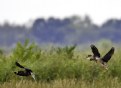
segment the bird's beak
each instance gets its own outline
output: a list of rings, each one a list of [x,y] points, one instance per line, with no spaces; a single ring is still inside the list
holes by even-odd
[[[86,59],[90,60],[90,57],[87,56]]]
[[[31,72],[32,79],[33,78],[36,82],[35,75],[35,74]]]

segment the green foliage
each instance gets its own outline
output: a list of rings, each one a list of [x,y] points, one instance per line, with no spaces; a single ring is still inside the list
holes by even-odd
[[[76,49],[76,45],[74,45],[69,47],[67,46],[63,48],[58,47],[56,51],[56,53],[59,55],[63,55],[67,57],[65,58],[72,59],[73,58],[75,47]]]
[[[29,45],[29,41],[27,39],[24,44],[21,44],[19,41],[16,46],[16,47],[13,51],[13,56],[11,57],[17,60],[20,60],[25,61],[29,59],[32,59],[34,54],[35,54],[36,50],[35,52],[36,47],[34,43],[30,44]],[[37,53],[36,52],[36,54],[37,54]],[[38,57],[38,56],[37,55],[37,57]]]
[[[86,56],[86,52],[80,53],[81,52],[76,52],[74,51],[76,47],[75,45],[70,47],[68,46],[61,48],[56,48],[49,51],[42,50],[41,48],[37,46],[33,43],[29,43],[29,42],[27,39],[24,44],[23,44],[19,42],[16,45],[16,46],[12,52],[12,54],[7,56],[3,54],[1,58],[0,59],[0,82],[3,82],[12,80],[16,80],[25,79],[32,80],[31,77],[20,77],[15,75],[14,72],[19,70],[21,69],[16,66],[15,67],[15,62],[17,61],[22,64],[22,65],[31,69],[32,69],[36,76],[36,79],[39,81],[48,81],[60,79],[69,79],[84,80],[90,83],[91,83],[95,80],[100,80],[110,78],[118,78],[119,81],[121,81],[121,68],[120,63],[121,65],[121,55],[120,53],[121,49],[116,50],[116,51],[112,58],[109,62],[108,64],[109,66],[109,70],[106,70],[96,63],[95,62],[91,62],[82,57]],[[101,48],[99,49],[103,52],[106,52],[102,50],[101,49]],[[78,53],[80,54],[77,54]],[[79,58],[76,58],[77,57]]]

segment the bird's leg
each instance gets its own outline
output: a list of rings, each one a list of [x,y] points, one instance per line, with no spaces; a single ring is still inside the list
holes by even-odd
[[[108,68],[107,63],[103,62],[102,64],[101,62],[101,66],[107,70],[108,70]]]
[[[96,63],[99,63],[97,62],[99,61],[95,60]]]
[[[106,63],[104,63],[104,67],[107,71],[108,69],[108,67]]]

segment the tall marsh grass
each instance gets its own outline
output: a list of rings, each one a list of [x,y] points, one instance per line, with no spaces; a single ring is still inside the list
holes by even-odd
[[[47,83],[49,82],[34,82],[30,80],[25,80],[15,81],[5,82],[1,84],[0,83],[0,88],[119,88],[121,87],[121,83],[119,83],[119,82],[116,78],[114,79],[110,78],[112,79],[109,78],[108,80],[102,80],[104,81],[100,80],[93,80],[91,83],[87,81],[83,80],[79,80],[77,81],[73,79],[62,79],[64,80],[60,79],[62,80],[57,79],[59,80],[54,80],[54,81]]]
[[[80,51],[76,51],[76,46],[69,46],[61,48],[53,48],[49,51],[50,50],[44,50],[34,44],[35,43],[30,44],[27,40],[24,44],[18,43],[17,43],[15,48],[12,50],[10,55],[4,55],[4,53],[1,53],[0,56],[0,88],[13,88],[13,86],[16,88],[120,88],[121,84],[121,49],[117,47],[115,53],[112,58],[109,62],[108,64],[109,66],[108,70],[106,70],[99,65],[93,62],[91,62],[86,59],[85,59],[87,54],[91,53],[90,46],[88,50]],[[36,81],[35,83],[31,77],[20,77],[15,75],[13,71],[17,71],[21,68],[16,67],[15,64],[16,60],[17,61],[26,67],[32,69],[36,76]],[[99,47],[99,52],[100,50],[103,55],[108,51],[108,49],[104,49],[104,50]]]

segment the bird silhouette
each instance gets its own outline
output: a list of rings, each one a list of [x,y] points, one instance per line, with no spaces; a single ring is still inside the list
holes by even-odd
[[[90,45],[93,55],[88,55],[87,58],[88,59],[91,61],[100,62],[102,66],[106,68],[107,70],[107,63],[111,58],[114,53],[114,49],[115,50],[113,46],[109,51],[110,52],[107,52],[102,58],[98,50],[95,45],[91,44],[93,45]]]
[[[14,72],[14,73],[19,76],[32,76],[32,77],[35,81],[35,76],[32,71],[31,69],[27,68],[26,68],[18,63],[18,62],[15,63],[17,67],[18,66],[20,68],[24,69],[24,71],[20,70],[22,71]]]

